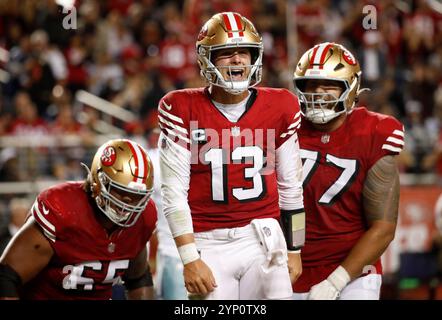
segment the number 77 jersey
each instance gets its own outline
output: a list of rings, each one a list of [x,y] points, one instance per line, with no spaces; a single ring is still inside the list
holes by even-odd
[[[299,135],[303,165],[304,202],[306,213],[306,242],[302,252],[303,265],[307,267],[314,267],[341,263],[358,240],[367,229],[363,208],[362,191],[367,174],[371,167],[381,158],[388,155],[398,155],[404,146],[404,134],[402,124],[392,117],[368,111],[365,107],[354,108],[347,118],[343,125],[333,132],[327,133],[314,130],[309,122],[303,119]]]
[[[287,161],[280,159],[284,163],[296,164],[292,160],[297,155],[299,159],[299,146],[297,140],[297,130],[300,124],[299,106],[296,97],[286,89],[257,88],[252,90],[244,114],[235,122],[229,121],[210,100],[207,89],[188,89],[171,92],[159,102],[159,123],[162,133],[159,144],[163,155],[162,176],[177,175],[181,178],[166,182],[168,191],[164,192],[164,179],[163,182],[163,201],[166,216],[168,208],[175,207],[172,211],[189,206],[195,233],[218,228],[232,228],[246,225],[256,218],[274,218],[279,219],[280,211],[277,179],[278,163],[275,164],[276,151],[289,140],[296,146],[297,153],[287,152]],[[303,208],[301,184],[302,164],[299,160],[299,208]]]

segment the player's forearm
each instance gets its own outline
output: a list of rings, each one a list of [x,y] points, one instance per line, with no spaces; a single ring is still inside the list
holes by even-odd
[[[276,164],[277,182],[279,198],[279,204],[281,211],[281,224],[287,243],[287,248],[291,251],[299,252],[305,241],[305,216],[303,202],[302,175],[302,163],[300,158],[299,145],[296,132],[292,137],[282,144],[276,151]]]
[[[279,205],[282,210],[298,210],[303,208],[302,168],[302,162],[300,157],[299,144],[296,132],[292,137],[282,144],[276,151],[276,164],[277,183],[279,198]]]
[[[378,260],[384,252],[390,243],[394,239],[395,229],[395,224],[390,222],[379,221],[374,223],[368,231],[363,235],[352,249],[346,259],[341,264],[349,274],[352,280],[356,278],[366,271],[370,270],[370,266]]]
[[[370,227],[353,248],[347,258],[342,264],[352,279],[360,275],[365,267],[371,265],[380,257],[394,237],[397,219],[399,200],[399,187],[400,189],[399,176],[395,156],[384,156],[375,163],[368,173],[365,181],[362,195],[363,199],[363,205],[365,218]]]
[[[154,293],[153,286],[144,286],[146,287],[141,287],[136,289],[130,290],[128,290],[127,295],[128,300],[150,300],[154,299]]]
[[[178,247],[191,243],[193,243],[195,242],[193,233],[187,233],[189,234],[184,234],[175,238],[174,239],[177,246]]]
[[[188,202],[188,192],[190,180],[190,151],[183,148],[170,141],[167,137],[161,135],[160,139],[163,139],[168,148],[161,149],[160,155],[161,177],[162,208],[169,225],[173,237],[175,238],[186,234],[193,234],[193,227],[190,209]]]
[[[349,274],[352,279],[360,275],[365,267],[371,265],[380,257],[394,237],[397,219],[399,199],[399,176],[397,168],[396,160],[394,156],[385,156],[377,161],[369,171],[365,181],[362,195],[363,197],[363,205],[365,218],[370,226],[366,233],[359,239],[342,265]]]
[[[358,241],[354,246],[344,261],[323,281],[312,287],[310,291],[309,298],[314,300],[321,299],[336,299],[347,284],[358,277],[363,273],[371,271],[375,271],[373,263],[380,258],[382,254],[394,237],[395,225],[394,223],[379,220],[373,223],[370,228]]]

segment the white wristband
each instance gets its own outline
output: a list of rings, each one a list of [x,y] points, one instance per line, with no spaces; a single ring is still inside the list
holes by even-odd
[[[185,265],[196,260],[200,259],[200,257],[197,250],[196,246],[197,245],[193,242],[178,247],[178,251],[180,256],[183,263],[183,265]]]
[[[347,271],[341,266],[339,266],[331,273],[327,279],[332,283],[339,292],[351,281],[351,278]]]

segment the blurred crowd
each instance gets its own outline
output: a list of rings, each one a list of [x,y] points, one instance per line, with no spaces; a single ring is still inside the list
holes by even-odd
[[[188,0],[184,1],[128,0],[11,0],[0,2],[0,57],[1,65],[0,136],[30,136],[37,141],[43,136],[72,134],[80,137],[85,146],[93,142],[93,136],[110,130],[99,125],[103,119],[124,130],[124,134],[142,139],[156,126],[155,113],[159,98],[172,89],[203,86],[196,63],[195,40],[202,23],[216,12],[229,10],[238,12],[252,19],[264,40],[264,85],[290,88],[293,65],[304,51],[319,42],[332,41],[343,43],[355,53],[363,68],[364,85],[373,91],[362,96],[360,103],[375,111],[394,115],[402,120],[406,128],[406,149],[401,158],[401,171],[411,173],[442,172],[442,135],[440,130],[442,115],[442,13],[427,0],[385,1],[316,0],[307,1],[267,0],[212,0],[208,1]],[[77,148],[48,156],[53,151],[42,148],[25,170],[12,171],[7,160],[18,157],[19,152],[5,149],[3,144],[0,159],[0,181],[14,181],[27,179],[31,176],[54,176],[59,179],[76,178],[80,172],[71,166],[88,155]],[[75,99],[78,90],[87,91],[133,113],[137,120],[126,122],[109,118]]]
[[[405,123],[405,148],[399,159],[402,173],[424,174],[429,173],[440,178],[437,182],[442,184],[442,8],[435,0],[310,0],[88,0],[0,0],[0,182],[34,181],[39,179],[70,180],[84,179],[85,174],[79,162],[89,163],[97,144],[97,137],[112,134],[129,137],[149,148],[150,135],[157,126],[156,110],[159,99],[170,90],[204,86],[196,62],[195,42],[202,23],[217,12],[236,11],[251,19],[264,38],[264,69],[263,86],[292,88],[291,81],[295,63],[305,51],[317,43],[328,41],[342,43],[354,53],[362,65],[364,86],[372,91],[362,94],[359,103],[374,111],[393,115]],[[133,120],[123,120],[100,111],[77,97],[84,90],[134,114]],[[3,190],[0,194],[0,212],[6,212],[11,222],[31,203],[21,198],[13,198]],[[9,236],[15,229],[9,225],[1,233]]]

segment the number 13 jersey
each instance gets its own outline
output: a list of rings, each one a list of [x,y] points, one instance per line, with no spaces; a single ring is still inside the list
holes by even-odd
[[[199,232],[220,228],[230,228],[244,226],[256,218],[279,218],[281,208],[290,210],[303,208],[302,199],[302,164],[299,157],[299,146],[296,135],[300,124],[300,113],[297,99],[289,90],[264,88],[252,89],[246,110],[237,122],[231,122],[217,109],[210,99],[207,89],[200,88],[174,91],[168,94],[160,101],[158,110],[159,122],[162,132],[159,144],[163,154],[162,177],[173,175],[180,178],[169,181],[161,181],[167,185],[165,198],[163,189],[163,202],[165,213],[181,210],[190,210],[194,231]],[[280,183],[294,190],[287,201],[279,199]],[[288,153],[276,152],[287,147]],[[300,173],[296,177],[296,169]]]

